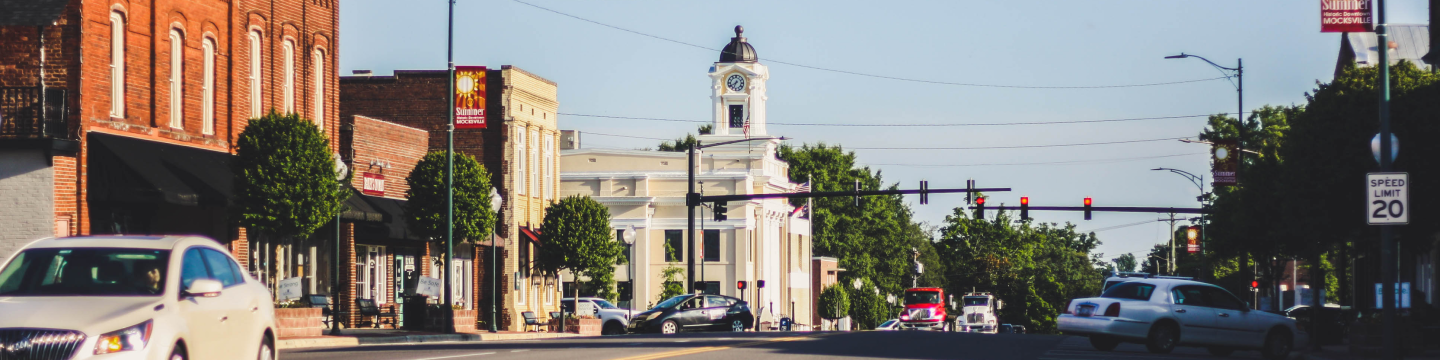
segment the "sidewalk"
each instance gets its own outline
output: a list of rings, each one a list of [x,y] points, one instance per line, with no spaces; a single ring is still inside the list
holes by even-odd
[[[1321,351],[1317,352],[1307,349],[1296,349],[1301,355],[1300,359],[1315,360],[1341,360],[1364,359],[1379,359],[1380,355],[1369,356],[1353,354],[1349,353],[1349,347],[1344,345],[1328,345],[1322,347]],[[1440,350],[1431,349],[1427,351],[1413,353],[1403,357],[1403,359],[1419,359],[1440,360]]]
[[[327,328],[322,336],[283,338],[277,339],[276,348],[281,350],[322,347],[336,347],[381,344],[403,344],[439,342],[488,341],[524,340],[569,337],[578,337],[578,334],[537,332],[511,332],[505,331],[494,333],[486,332],[448,334],[390,329],[344,329],[339,336],[330,336]]]

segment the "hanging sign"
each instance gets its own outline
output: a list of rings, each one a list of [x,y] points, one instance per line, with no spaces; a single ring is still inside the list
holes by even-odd
[[[1240,153],[1238,143],[1232,140],[1218,140],[1213,143],[1212,148],[1212,170],[1213,186],[1217,187],[1224,186],[1233,186],[1238,184],[1238,174]]]
[[[1373,32],[1373,26],[1371,4],[1372,0],[1321,0],[1321,32]]]
[[[431,297],[438,298],[441,296],[441,290],[442,282],[439,278],[425,277],[419,277],[415,291],[416,295],[423,295]]]
[[[453,108],[455,119],[454,128],[459,129],[486,129],[486,67],[480,66],[456,66],[454,74],[455,100]]]
[[[362,173],[363,179],[362,191],[364,195],[380,196],[384,196],[385,190],[385,178],[382,174],[366,173]]]
[[[277,298],[283,301],[286,300],[298,299],[303,295],[302,286],[302,282],[303,278],[299,277],[293,277],[287,279],[281,280],[278,285],[278,291]]]

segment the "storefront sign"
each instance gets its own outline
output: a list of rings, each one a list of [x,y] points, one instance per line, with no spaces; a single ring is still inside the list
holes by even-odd
[[[1224,186],[1233,186],[1238,184],[1238,174],[1240,153],[1238,143],[1232,140],[1222,140],[1213,142],[1212,149],[1212,170],[1213,186],[1217,187]]]
[[[486,67],[480,66],[456,66],[454,75],[455,91],[454,116],[455,122],[454,127],[458,129],[486,129]]]
[[[425,277],[421,276],[418,280],[416,288],[416,294],[437,298],[441,296],[442,281],[437,278]]]
[[[384,196],[385,190],[385,178],[382,174],[366,173],[362,173],[363,179],[362,191],[365,195],[380,196]]]
[[[1372,0],[1321,0],[1321,32],[1373,32],[1373,26],[1371,4]]]
[[[1395,308],[1406,309],[1411,307],[1410,295],[1411,283],[1409,282],[1396,283],[1393,290],[1396,297]],[[1383,308],[1383,288],[1382,283],[1375,283],[1375,308],[1379,309]]]
[[[302,286],[302,277],[293,277],[287,279],[281,280],[278,285],[278,292],[277,297],[283,301],[287,300],[298,299],[303,295]]]

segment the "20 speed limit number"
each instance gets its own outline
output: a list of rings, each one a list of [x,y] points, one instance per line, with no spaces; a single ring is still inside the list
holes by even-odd
[[[1367,178],[1367,202],[1366,215],[1369,225],[1399,225],[1408,224],[1408,194],[1408,173],[1368,173]]]

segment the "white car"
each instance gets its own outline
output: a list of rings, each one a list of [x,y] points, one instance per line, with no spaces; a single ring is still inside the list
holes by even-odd
[[[629,325],[630,316],[638,311],[620,308],[607,300],[599,297],[580,297],[579,300],[582,309],[588,307],[594,310],[594,315],[602,321],[602,335],[622,335],[626,333]],[[575,298],[563,298],[561,301],[561,306],[566,313],[572,313],[576,311],[573,307]],[[591,306],[586,306],[587,302]]]
[[[1283,359],[1295,348],[1303,344],[1306,336],[1297,328],[1294,320],[1267,312],[1250,310],[1247,304],[1222,288],[1201,282],[1172,279],[1134,279],[1111,287],[1099,297],[1073,299],[1057,320],[1058,330],[1067,334],[1086,335],[1097,350],[1110,351],[1122,342],[1143,342],[1152,353],[1169,353],[1176,345],[1203,346],[1216,356],[1225,356],[1238,349],[1258,349],[1268,359]]]
[[[900,320],[896,319],[891,319],[882,323],[875,328],[876,331],[894,331],[899,329]]]
[[[274,311],[269,290],[242,270],[226,249],[213,240],[197,237],[97,236],[41,239],[24,246],[0,268],[0,324],[0,359],[70,360],[75,359],[157,360],[216,359],[275,360]]]

